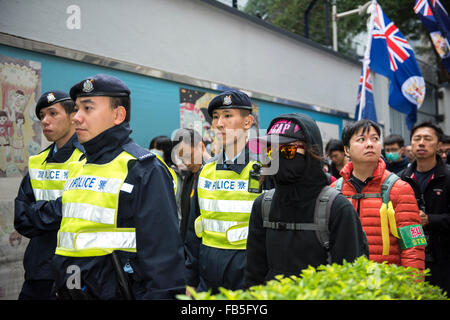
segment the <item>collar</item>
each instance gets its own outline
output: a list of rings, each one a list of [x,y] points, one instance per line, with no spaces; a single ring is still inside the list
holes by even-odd
[[[233,160],[227,160],[224,150],[216,157],[213,159],[217,162],[216,169],[219,170],[231,170],[239,174],[240,174],[247,165],[250,160],[257,160],[253,159],[252,155],[249,150],[248,142],[245,147],[240,154],[236,156]]]
[[[378,161],[377,167],[374,170],[371,176],[373,181],[380,180],[381,180],[384,172],[386,168],[386,165],[384,161],[380,157]],[[344,179],[345,181],[350,179],[352,175],[353,167],[353,161],[349,161],[340,172],[340,174]]]
[[[125,144],[131,140],[129,137],[132,131],[130,127],[128,122],[123,122],[122,124],[114,126],[104,131],[94,138],[82,144],[83,145],[88,163],[92,163],[103,164],[109,162],[124,150],[120,147]]]
[[[61,163],[66,161],[72,155],[73,151],[76,147],[77,142],[78,142],[76,134],[73,134],[71,138],[67,141],[65,145],[59,149],[56,148],[56,144],[54,143],[49,147],[50,151],[47,156],[48,157],[44,160],[47,162],[52,162]]]
[[[434,177],[432,178],[436,178],[441,177],[446,175],[446,165],[438,155],[436,155],[436,159],[437,161],[435,167],[430,170],[434,170]],[[407,167],[405,172],[405,176],[413,178],[412,177],[413,173],[417,170],[417,159],[415,159],[411,164],[411,165]]]
[[[232,162],[234,163],[237,158],[242,154],[242,151],[246,150],[244,149],[245,150],[241,150],[241,152],[232,159],[230,161],[228,158],[225,152],[223,152],[224,156],[224,162],[227,163]]]

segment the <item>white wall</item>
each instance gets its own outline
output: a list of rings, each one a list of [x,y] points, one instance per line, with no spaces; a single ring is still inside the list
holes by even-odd
[[[41,0],[37,1],[19,0],[14,1],[0,0],[0,32],[137,64],[177,74],[231,86],[277,97],[353,113],[361,67],[356,63],[269,29],[242,17],[200,0],[99,0],[95,1],[81,0]],[[65,25],[70,15],[66,13],[67,6],[77,4],[80,8],[81,28],[71,30]]]
[[[438,99],[439,106],[438,109],[439,114],[444,114],[444,122],[440,124],[444,131],[447,135],[450,135],[450,85],[440,88],[440,90],[443,94],[442,99]]]

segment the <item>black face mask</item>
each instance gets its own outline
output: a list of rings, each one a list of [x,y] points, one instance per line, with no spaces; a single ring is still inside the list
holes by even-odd
[[[279,156],[279,171],[275,174],[274,178],[277,184],[286,185],[295,183],[299,181],[303,175],[305,169],[306,163],[305,155],[296,153],[295,157],[289,160],[284,158],[280,153]]]

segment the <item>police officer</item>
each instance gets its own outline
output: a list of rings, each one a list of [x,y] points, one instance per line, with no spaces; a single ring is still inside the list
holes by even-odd
[[[223,148],[217,155],[204,165],[200,172],[192,203],[185,245],[187,256],[187,284],[195,288],[199,291],[205,291],[211,288],[215,292],[219,286],[234,290],[243,288],[246,254],[246,242],[248,231],[248,224],[253,202],[260,193],[257,173],[259,166],[253,154],[249,152],[247,141],[247,132],[252,126],[254,118],[251,112],[251,101],[245,93],[237,90],[230,90],[222,93],[213,98],[208,107],[208,112],[212,119],[212,126]],[[252,186],[251,176],[255,178],[257,186]]]
[[[21,183],[18,194],[15,200],[15,215],[14,224],[17,231],[24,236],[31,238],[24,256],[25,281],[19,296],[19,300],[32,299],[37,299],[41,300],[50,299],[54,278],[51,268],[51,258],[53,257],[56,245],[56,237],[61,221],[61,198],[64,186],[68,173],[67,169],[70,162],[79,160],[85,151],[77,139],[72,121],[74,108],[74,104],[68,93],[54,90],[44,93],[38,100],[35,110],[46,138],[53,143],[40,153],[29,158],[28,171]]]
[[[184,292],[184,252],[178,229],[176,204],[171,176],[166,166],[152,153],[136,144],[130,137],[130,89],[119,79],[109,75],[99,74],[81,81],[71,88],[70,95],[76,103],[74,121],[77,134],[86,151],[86,160],[70,164],[68,180],[62,197],[63,216],[53,263],[56,274],[55,282],[59,299],[160,299],[173,298],[175,293]]]

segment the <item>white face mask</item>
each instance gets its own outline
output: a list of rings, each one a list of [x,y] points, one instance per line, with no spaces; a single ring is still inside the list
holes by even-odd
[[[150,149],[150,153],[151,152],[158,155],[162,158],[163,158],[163,151],[156,149]]]

